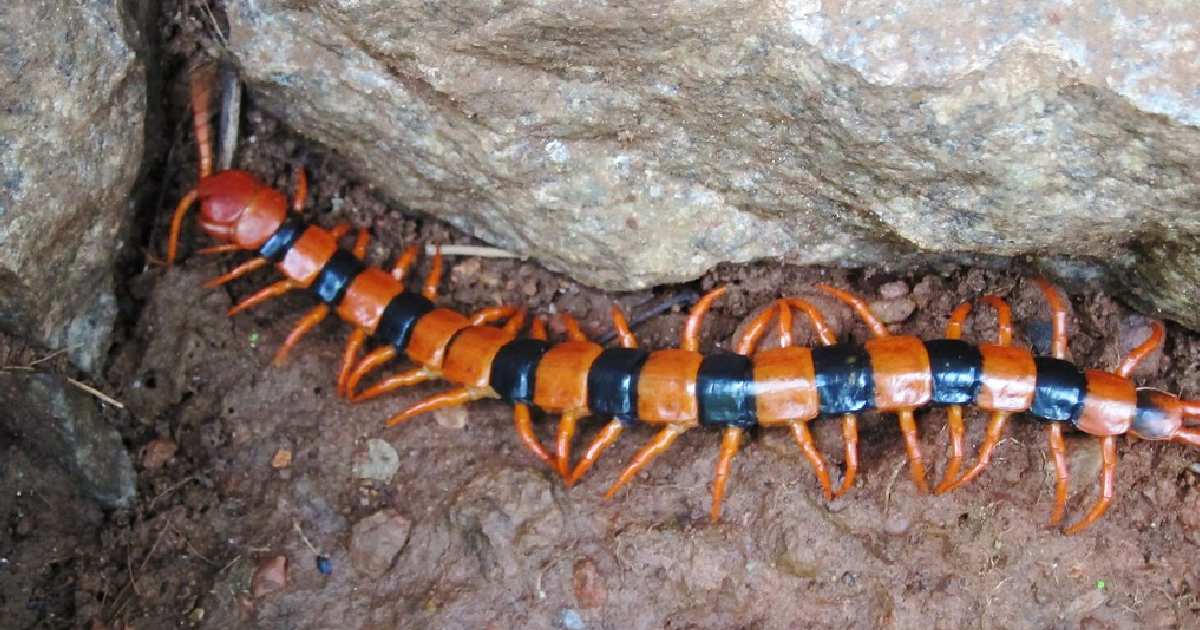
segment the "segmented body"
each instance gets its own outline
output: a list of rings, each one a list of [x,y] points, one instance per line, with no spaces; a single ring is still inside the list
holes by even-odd
[[[834,287],[819,287],[854,308],[875,335],[862,346],[838,344],[819,311],[801,298],[783,298],[764,310],[734,343],[737,352],[699,353],[698,340],[701,319],[722,290],[710,292],[693,308],[679,348],[641,351],[619,311],[613,311],[622,346],[609,349],[588,341],[568,317],[569,340],[551,344],[540,321],[535,321],[530,338],[520,338],[525,312],[513,307],[494,307],[468,316],[435,305],[441,256],[420,294],[406,290],[404,280],[416,257],[411,247],[389,272],[362,263],[367,237],[362,230],[353,250],[338,246],[349,226],[327,230],[286,212],[286,198],[244,171],[211,172],[211,158],[207,158],[207,93],[201,85],[193,93],[201,146],[201,180],[177,207],[167,258],[173,261],[181,218],[193,201],[201,204],[201,226],[222,244],[209,252],[254,251],[256,258],[208,284],[212,287],[272,263],[285,278],[233,307],[232,314],[293,289],[308,289],[320,302],[301,321],[276,358],[281,361],[291,346],[332,311],[353,330],[338,379],[338,393],[354,400],[371,399],[396,389],[440,377],[456,386],[391,417],[390,426],[428,411],[493,396],[514,404],[517,434],[537,457],[554,467],[570,484],[578,480],[625,428],[638,422],[662,427],[609,490],[610,497],[685,431],[703,424],[724,431],[713,491],[713,519],[717,519],[732,457],[746,428],[787,426],[817,473],[827,497],[849,490],[857,467],[857,414],[872,411],[898,414],[914,483],[927,488],[913,412],[933,405],[949,408],[951,460],[937,491],[948,491],[980,474],[1010,414],[1024,413],[1045,423],[1059,476],[1053,522],[1061,520],[1066,494],[1063,426],[1099,437],[1104,446],[1101,500],[1069,533],[1091,525],[1109,504],[1116,467],[1114,437],[1128,432],[1145,439],[1200,444],[1200,405],[1158,390],[1135,387],[1127,375],[1162,339],[1162,326],[1113,373],[1080,369],[1065,360],[1065,312],[1056,291],[1043,283],[1055,324],[1053,357],[1039,357],[1012,345],[1008,307],[992,295],[984,299],[1000,313],[997,343],[976,345],[958,339],[969,303],[952,313],[946,339],[924,341],[910,336],[891,336],[860,299]],[[820,416],[841,417],[846,443],[846,473],[836,493],[806,425]],[[962,406],[975,406],[992,415],[977,465],[962,476]],[[572,469],[569,456],[576,420],[589,414],[612,418]],[[529,407],[562,414],[554,457],[541,446],[531,428]],[[792,310],[806,314],[825,345],[810,349],[790,344]],[[411,360],[417,367],[383,379],[360,394],[358,384],[366,375],[397,356]],[[760,337],[773,318],[778,321],[783,347],[758,350]],[[299,211],[304,195],[303,177],[292,208]]]

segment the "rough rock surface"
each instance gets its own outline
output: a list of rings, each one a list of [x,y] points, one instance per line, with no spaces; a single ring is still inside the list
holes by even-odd
[[[124,507],[130,504],[136,493],[133,465],[119,435],[101,416],[97,409],[95,400],[82,391],[68,384],[62,377],[51,374],[19,372],[0,372],[0,400],[7,401],[0,413],[0,431],[16,434],[27,448],[57,461],[73,476],[82,493],[109,507]]]
[[[68,347],[73,361],[84,370],[96,371],[106,352],[116,310],[113,288],[112,267],[130,209],[129,194],[141,163],[146,95],[145,75],[128,39],[126,3],[60,3],[8,2],[0,4],[0,115],[0,328],[52,347]]]
[[[900,266],[985,255],[1042,257],[1062,277],[1072,268],[1123,282],[1140,300],[1193,327],[1200,325],[1200,274],[1194,242],[1200,231],[1200,95],[1197,91],[1200,4],[1177,2],[1147,9],[1132,1],[977,3],[952,9],[928,0],[900,2],[678,2],[645,4],[424,2],[229,0],[230,45],[258,98],[302,132],[330,146],[396,201],[445,218],[486,240],[504,245],[596,286],[627,289],[692,278],[718,262],[773,257],[793,262]]]

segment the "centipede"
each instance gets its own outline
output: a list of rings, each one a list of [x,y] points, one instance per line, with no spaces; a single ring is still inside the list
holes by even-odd
[[[300,216],[308,189],[303,169],[297,169],[291,199],[243,169],[214,170],[210,122],[211,73],[195,72],[189,82],[200,177],[174,209],[167,242],[166,267],[174,264],[185,214],[198,204],[200,229],[218,244],[199,250],[201,255],[249,252],[255,256],[203,285],[210,290],[272,264],[284,278],[247,296],[228,310],[230,317],[294,290],[307,290],[319,302],[301,317],[272,358],[280,365],[306,334],[332,313],[351,327],[336,378],[336,395],[358,403],[422,383],[441,379],[452,386],[394,414],[384,423],[391,428],[426,413],[491,398],[512,404],[515,433],[526,449],[572,487],[625,432],[639,423],[658,429],[604,493],[611,499],[685,432],[704,426],[722,433],[711,488],[711,519],[718,522],[734,458],[751,428],[786,428],[814,472],[826,501],[844,495],[854,486],[858,470],[859,416],[869,412],[897,417],[911,479],[919,493],[949,493],[976,478],[986,469],[1011,417],[1020,413],[1043,425],[1056,475],[1050,524],[1071,536],[1098,521],[1114,500],[1119,434],[1200,447],[1200,403],[1159,389],[1136,386],[1129,376],[1166,338],[1162,322],[1152,322],[1150,337],[1128,352],[1113,372],[1082,368],[1067,360],[1067,310],[1063,295],[1045,279],[1034,279],[1050,309],[1052,336],[1048,357],[1013,344],[1012,310],[999,295],[978,299],[997,313],[994,343],[972,343],[961,338],[974,301],[963,302],[951,312],[942,340],[892,334],[860,296],[824,283],[814,288],[849,307],[871,334],[862,344],[840,343],[822,311],[801,296],[777,298],[752,317],[731,342],[732,351],[700,352],[700,332],[704,318],[726,287],[711,289],[692,305],[677,348],[642,350],[621,308],[611,308],[617,346],[607,348],[589,339],[572,316],[560,315],[566,339],[550,342],[545,320],[516,305],[492,306],[467,315],[435,304],[443,268],[439,250],[418,292],[407,288],[420,248],[410,244],[387,271],[364,263],[369,233],[360,228],[350,248],[340,245],[353,228],[346,222],[327,229]],[[1064,433],[1070,429],[1098,439],[1102,461],[1097,498],[1085,515],[1064,527],[1069,480]],[[915,413],[934,407],[946,409],[949,447],[940,483],[930,489]],[[816,446],[809,424],[819,419],[841,420],[845,465],[837,488],[831,481],[831,468]],[[989,418],[974,464],[964,470],[966,446],[964,411],[974,406]],[[589,415],[609,419],[573,463],[571,453],[578,422]],[[552,452],[534,435],[533,410],[560,417]],[[794,316],[804,316],[820,344],[805,348],[793,343]],[[364,379],[399,358],[413,365],[364,384]],[[778,347],[761,347],[772,324],[778,328]]]

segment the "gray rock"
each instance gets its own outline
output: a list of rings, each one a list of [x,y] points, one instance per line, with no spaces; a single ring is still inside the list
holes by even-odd
[[[82,493],[109,507],[125,507],[131,504],[136,492],[136,477],[131,460],[118,433],[103,420],[92,397],[53,374],[18,372],[0,372],[0,429],[16,434],[27,447],[59,462],[75,479]]]
[[[141,163],[146,95],[145,72],[133,53],[130,9],[137,2],[80,3],[4,2],[0,8],[0,112],[0,328],[52,347],[67,347],[76,366],[96,373],[107,351],[116,308],[113,292],[113,266],[131,209],[130,193]]]
[[[353,528],[351,544],[351,562],[355,569],[371,577],[380,577],[388,571],[396,555],[401,551],[408,540],[411,523],[396,511],[387,508],[358,521]]]
[[[376,438],[372,438],[367,440],[364,446],[357,449],[354,454],[352,464],[352,474],[359,479],[367,479],[390,483],[399,468],[399,456],[394,447],[384,440]]]
[[[813,0],[773,3],[688,1],[619,6],[551,1],[534,5],[469,2],[229,0],[230,46],[259,100],[305,134],[328,145],[393,198],[599,287],[628,289],[693,278],[719,262],[772,257],[795,263],[905,266],[985,255],[1082,258],[1085,266],[1127,283],[1137,298],[1194,327],[1200,325],[1200,273],[1195,242],[1200,230],[1200,93],[1195,90],[1200,64],[1193,52],[1200,4],[1145,5],[1105,0],[948,5],[921,0],[840,3],[836,12]]]

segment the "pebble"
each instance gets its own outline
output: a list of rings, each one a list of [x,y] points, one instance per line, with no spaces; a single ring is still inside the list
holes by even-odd
[[[461,405],[454,407],[439,409],[433,413],[436,423],[443,428],[456,429],[461,430],[466,426],[469,416],[469,412],[466,406]]]
[[[384,509],[357,522],[352,528],[350,556],[351,563],[357,571],[371,577],[379,577],[387,573],[395,558],[407,543],[411,525],[410,521],[393,509]]]
[[[885,324],[899,323],[908,319],[916,309],[916,303],[911,299],[907,297],[900,297],[895,299],[875,301],[870,304],[872,312]]]
[[[289,467],[292,463],[293,455],[290,449],[282,448],[277,450],[272,459],[271,466],[275,469],[281,469]]]
[[[370,479],[389,483],[399,469],[399,457],[394,447],[382,439],[373,438],[366,441],[365,448],[361,448],[355,451],[352,466],[352,474],[359,479]]]
[[[251,595],[256,599],[283,589],[287,582],[287,556],[279,555],[262,559],[256,569],[251,582]]]
[[[884,524],[884,528],[885,532],[891,535],[900,535],[904,534],[908,531],[910,524],[909,519],[904,515],[896,513],[888,517]]]
[[[163,466],[175,456],[177,450],[177,446],[175,442],[167,438],[155,438],[145,445],[142,450],[141,464],[145,470],[151,471],[159,469]]]
[[[586,627],[581,617],[578,612],[572,609],[564,609],[561,616],[562,625],[568,630],[582,630]]]
[[[887,300],[894,300],[905,296],[909,294],[909,289],[907,284],[903,281],[896,281],[885,283],[879,288],[879,292],[882,297]]]
[[[573,569],[573,586],[576,599],[580,606],[585,609],[599,608],[605,603],[607,594],[605,583],[594,562],[591,558],[584,558],[575,562]]]

